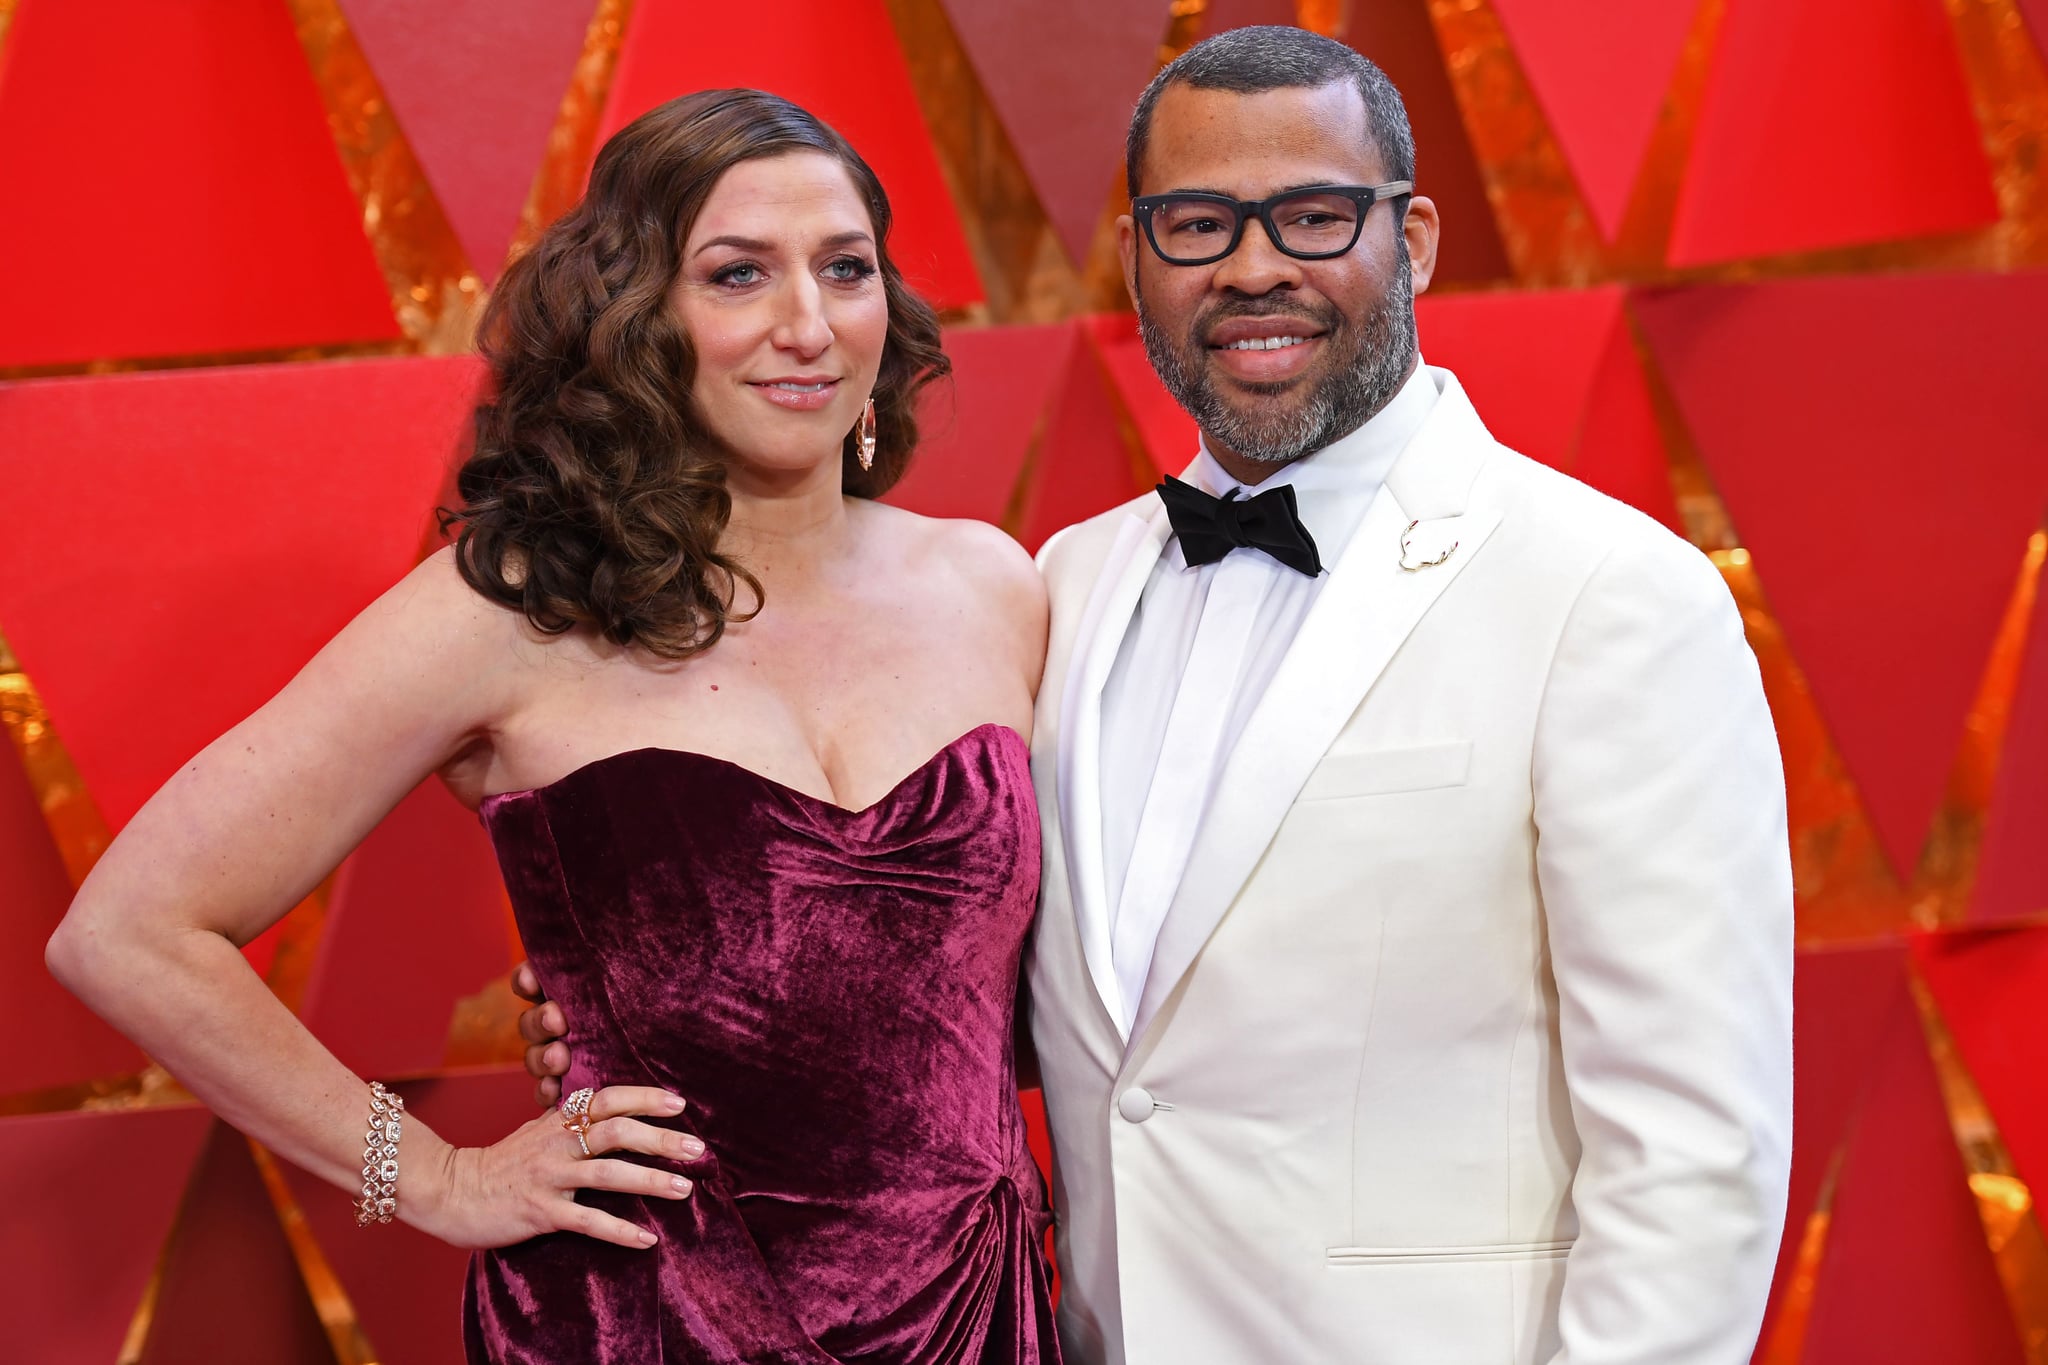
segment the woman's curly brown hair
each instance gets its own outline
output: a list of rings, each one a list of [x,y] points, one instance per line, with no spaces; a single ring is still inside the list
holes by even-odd
[[[933,309],[911,291],[886,250],[892,211],[877,176],[839,134],[802,108],[770,93],[735,89],[695,93],[657,107],[619,131],[599,152],[584,199],[506,271],[484,315],[478,348],[491,369],[489,396],[476,408],[474,450],[457,475],[460,510],[441,510],[443,530],[456,525],[456,565],[474,591],[523,613],[536,629],[552,635],[585,626],[612,642],[680,660],[716,644],[727,624],[759,611],[762,586],[744,566],[717,548],[732,509],[719,444],[693,410],[694,354],[668,303],[686,237],[720,175],[740,162],[798,152],[823,152],[844,164],[872,219],[889,323],[875,390],[877,442],[872,470],[862,470],[849,432],[842,473],[847,494],[877,498],[901,477],[916,443],[915,397],[925,384],[950,372]],[[747,612],[734,607],[742,583],[754,601]]]

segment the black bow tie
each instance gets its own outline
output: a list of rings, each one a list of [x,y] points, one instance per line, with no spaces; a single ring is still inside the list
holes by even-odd
[[[1314,540],[1299,518],[1293,487],[1284,484],[1244,499],[1240,488],[1219,499],[1170,476],[1157,487],[1189,566],[1220,562],[1233,548],[1254,547],[1265,551],[1279,562],[1309,577],[1318,576],[1322,567]]]

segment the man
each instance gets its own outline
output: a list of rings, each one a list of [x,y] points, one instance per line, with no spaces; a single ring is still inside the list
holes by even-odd
[[[1153,364],[1204,433],[1184,480],[1058,534],[1039,555],[1053,605],[1050,652],[1036,718],[1034,769],[1045,826],[1044,895],[1029,969],[1030,1019],[1053,1136],[1063,1343],[1070,1362],[1738,1365],[1750,1356],[1776,1256],[1789,1157],[1791,897],[1782,784],[1773,730],[1736,609],[1708,560],[1648,519],[1494,443],[1451,373],[1419,366],[1412,301],[1435,265],[1437,212],[1414,188],[1413,142],[1398,94],[1379,70],[1344,46],[1295,29],[1257,28],[1204,41],[1167,67],[1139,101],[1127,145],[1132,214],[1118,220],[1123,266]]]

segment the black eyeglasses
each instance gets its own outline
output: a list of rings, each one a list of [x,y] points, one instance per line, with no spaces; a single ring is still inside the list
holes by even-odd
[[[1313,186],[1258,201],[1238,201],[1224,195],[1187,191],[1133,199],[1133,213],[1156,254],[1171,265],[1198,266],[1220,261],[1238,249],[1248,218],[1257,217],[1275,248],[1288,256],[1309,261],[1346,255],[1358,241],[1366,217],[1375,201],[1413,194],[1413,183],[1403,180],[1372,186]]]

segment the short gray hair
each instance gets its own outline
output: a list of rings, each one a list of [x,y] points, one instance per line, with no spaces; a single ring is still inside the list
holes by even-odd
[[[1162,69],[1139,98],[1129,128],[1126,145],[1126,174],[1129,196],[1136,197],[1154,109],[1164,90],[1173,85],[1246,94],[1282,89],[1315,88],[1349,79],[1361,94],[1367,115],[1368,133],[1392,181],[1415,179],[1415,145],[1408,115],[1398,89],[1376,64],[1341,42],[1292,26],[1254,26],[1230,30],[1194,45]]]

